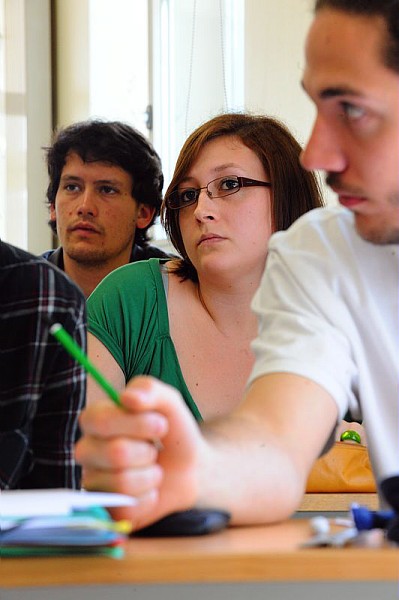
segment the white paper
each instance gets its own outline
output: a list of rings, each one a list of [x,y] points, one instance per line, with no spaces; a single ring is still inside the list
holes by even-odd
[[[137,499],[126,495],[109,493],[80,491],[65,489],[47,489],[45,490],[11,490],[1,491],[0,496],[0,518],[21,517],[25,518],[29,517],[59,515],[68,515],[75,509],[96,506],[112,507],[121,506],[131,506],[137,504]]]

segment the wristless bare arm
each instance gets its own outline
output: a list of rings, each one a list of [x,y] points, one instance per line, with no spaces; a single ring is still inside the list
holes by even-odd
[[[87,339],[88,347],[88,355],[90,359],[100,372],[113,386],[118,391],[122,391],[125,386],[125,378],[123,373],[117,362],[107,348],[92,334],[88,333]],[[110,402],[102,388],[96,383],[92,377],[88,377],[87,382],[87,405],[106,399]]]

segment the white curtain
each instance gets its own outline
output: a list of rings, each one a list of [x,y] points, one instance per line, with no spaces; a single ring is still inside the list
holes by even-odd
[[[154,143],[163,157],[166,182],[170,179],[178,153],[187,136],[200,124],[220,112],[243,109],[244,100],[244,0],[154,0],[152,39],[153,43]]]

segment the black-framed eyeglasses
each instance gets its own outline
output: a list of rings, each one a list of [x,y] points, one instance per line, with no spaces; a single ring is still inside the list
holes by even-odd
[[[248,178],[231,175],[232,176],[224,176],[213,180],[203,187],[199,188],[183,188],[175,190],[168,196],[166,200],[167,206],[171,209],[178,210],[196,203],[202,190],[206,190],[209,198],[220,198],[231,195],[237,192],[243,187],[256,187],[260,186],[271,187],[271,183]]]

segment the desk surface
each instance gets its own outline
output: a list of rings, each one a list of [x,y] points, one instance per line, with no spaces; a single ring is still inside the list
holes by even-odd
[[[378,510],[379,505],[378,496],[376,493],[309,493],[304,495],[301,505],[298,510],[300,512],[337,512],[342,511],[347,512],[352,503],[357,503],[360,505],[365,506],[372,510]]]
[[[309,520],[304,518],[270,526],[232,528],[217,534],[190,538],[148,539],[132,538],[127,542],[125,559],[117,560],[101,557],[1,559],[1,587],[12,588],[46,586],[116,584],[122,585],[171,583],[280,582],[284,581],[309,582],[335,581],[340,582],[362,581],[371,582],[381,581],[390,582],[399,580],[399,548],[385,545],[377,548],[347,547],[342,549],[330,548],[302,549],[298,546],[310,536]]]

